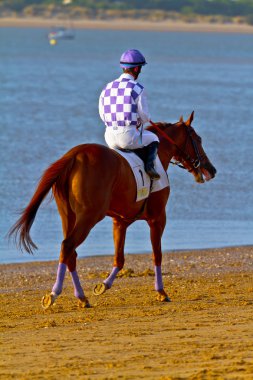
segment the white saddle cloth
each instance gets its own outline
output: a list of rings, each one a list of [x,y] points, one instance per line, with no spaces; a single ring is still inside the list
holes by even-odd
[[[160,160],[158,156],[156,157],[155,164],[155,168],[157,172],[161,175],[159,180],[153,180],[151,188],[151,182],[150,178],[145,171],[143,161],[135,153],[131,152],[125,152],[118,150],[116,150],[119,154],[127,160],[132,170],[136,180],[137,191],[136,202],[144,199],[148,197],[151,192],[156,192],[161,190],[166,187],[170,187],[168,176],[162,165]]]

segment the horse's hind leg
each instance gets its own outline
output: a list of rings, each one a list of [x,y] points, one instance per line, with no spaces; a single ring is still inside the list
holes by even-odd
[[[77,256],[76,249],[85,239],[89,233],[91,228],[103,217],[99,216],[95,217],[93,213],[79,207],[77,215],[73,210],[67,200],[63,201],[56,194],[55,197],[59,213],[61,217],[64,239],[62,243],[56,280],[53,286],[51,293],[42,299],[42,305],[44,309],[49,308],[55,301],[62,291],[66,270],[68,269],[70,273],[74,287],[74,294],[80,301],[82,307],[88,307],[89,305],[87,298],[86,298],[80,282],[76,268],[76,262]]]
[[[132,222],[126,222],[116,218],[113,218],[113,234],[115,251],[114,256],[114,263],[113,268],[109,276],[101,283],[96,285],[93,291],[95,295],[101,295],[107,290],[111,288],[116,277],[119,271],[123,268],[125,259],[124,258],[124,249],[126,233],[127,228]]]
[[[65,259],[61,251],[60,255],[56,279],[51,292],[42,298],[42,308],[47,309],[53,305],[58,296],[62,293],[63,285],[67,266],[70,272],[76,269],[76,259],[77,255],[76,252],[72,255],[71,259]],[[64,201],[55,194],[55,198],[59,213],[61,217],[63,233],[64,239],[68,236],[74,227],[76,218],[75,214],[72,210],[68,201]]]
[[[89,307],[89,304],[87,298],[86,298],[82,287],[79,278],[76,268],[77,254],[75,250],[74,250],[73,254],[66,260],[61,250],[61,260],[64,261],[59,263],[58,271],[63,265],[66,269],[66,265],[67,266],[71,276],[73,285],[74,287],[74,295],[82,302],[82,306]],[[57,287],[58,276],[57,275],[57,279],[52,291],[53,292],[55,292],[55,287]],[[66,261],[66,264],[63,262]]]
[[[79,300],[79,306],[84,307],[90,307],[89,302],[85,296],[79,280],[78,274],[75,267],[76,261],[76,253],[75,249],[85,240],[88,235],[90,231],[98,222],[104,218],[105,214],[101,212],[98,214],[94,214],[94,212],[86,209],[80,209],[76,217],[76,222],[74,227],[70,234],[63,240],[61,248],[61,261],[66,262],[69,268],[73,283],[75,291],[75,295]]]

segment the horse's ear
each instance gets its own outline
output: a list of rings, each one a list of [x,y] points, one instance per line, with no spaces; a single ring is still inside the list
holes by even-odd
[[[179,122],[182,123],[184,122],[183,117],[184,116],[180,116]]]
[[[191,124],[194,118],[194,112],[193,110],[190,116],[186,122],[185,124],[188,126],[191,126]]]

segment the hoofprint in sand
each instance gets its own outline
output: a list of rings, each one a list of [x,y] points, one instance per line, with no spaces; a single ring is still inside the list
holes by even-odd
[[[88,309],[81,309],[77,307],[70,276],[66,276],[64,292],[50,310],[45,311],[41,308],[40,299],[54,279],[57,262],[39,262],[20,264],[8,264],[0,266],[0,290],[1,304],[0,309],[1,359],[0,375],[1,379],[48,379],[69,378],[73,375],[77,379],[253,379],[253,247],[239,247],[185,252],[164,253],[163,266],[164,282],[171,295],[172,303],[158,303],[153,289],[154,275],[152,268],[151,255],[126,255],[126,269],[120,273],[114,283],[114,287],[99,297],[93,296],[92,289],[97,282],[108,275],[112,260],[111,256],[83,258],[79,260],[80,279],[89,298],[92,307]]]

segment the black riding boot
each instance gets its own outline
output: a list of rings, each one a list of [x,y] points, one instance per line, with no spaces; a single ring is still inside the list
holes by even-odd
[[[155,159],[157,155],[158,147],[159,143],[155,141],[154,141],[146,147],[147,149],[147,155],[145,165],[145,169],[146,173],[150,176],[151,179],[156,180],[160,179],[160,176],[155,169],[154,164]]]

